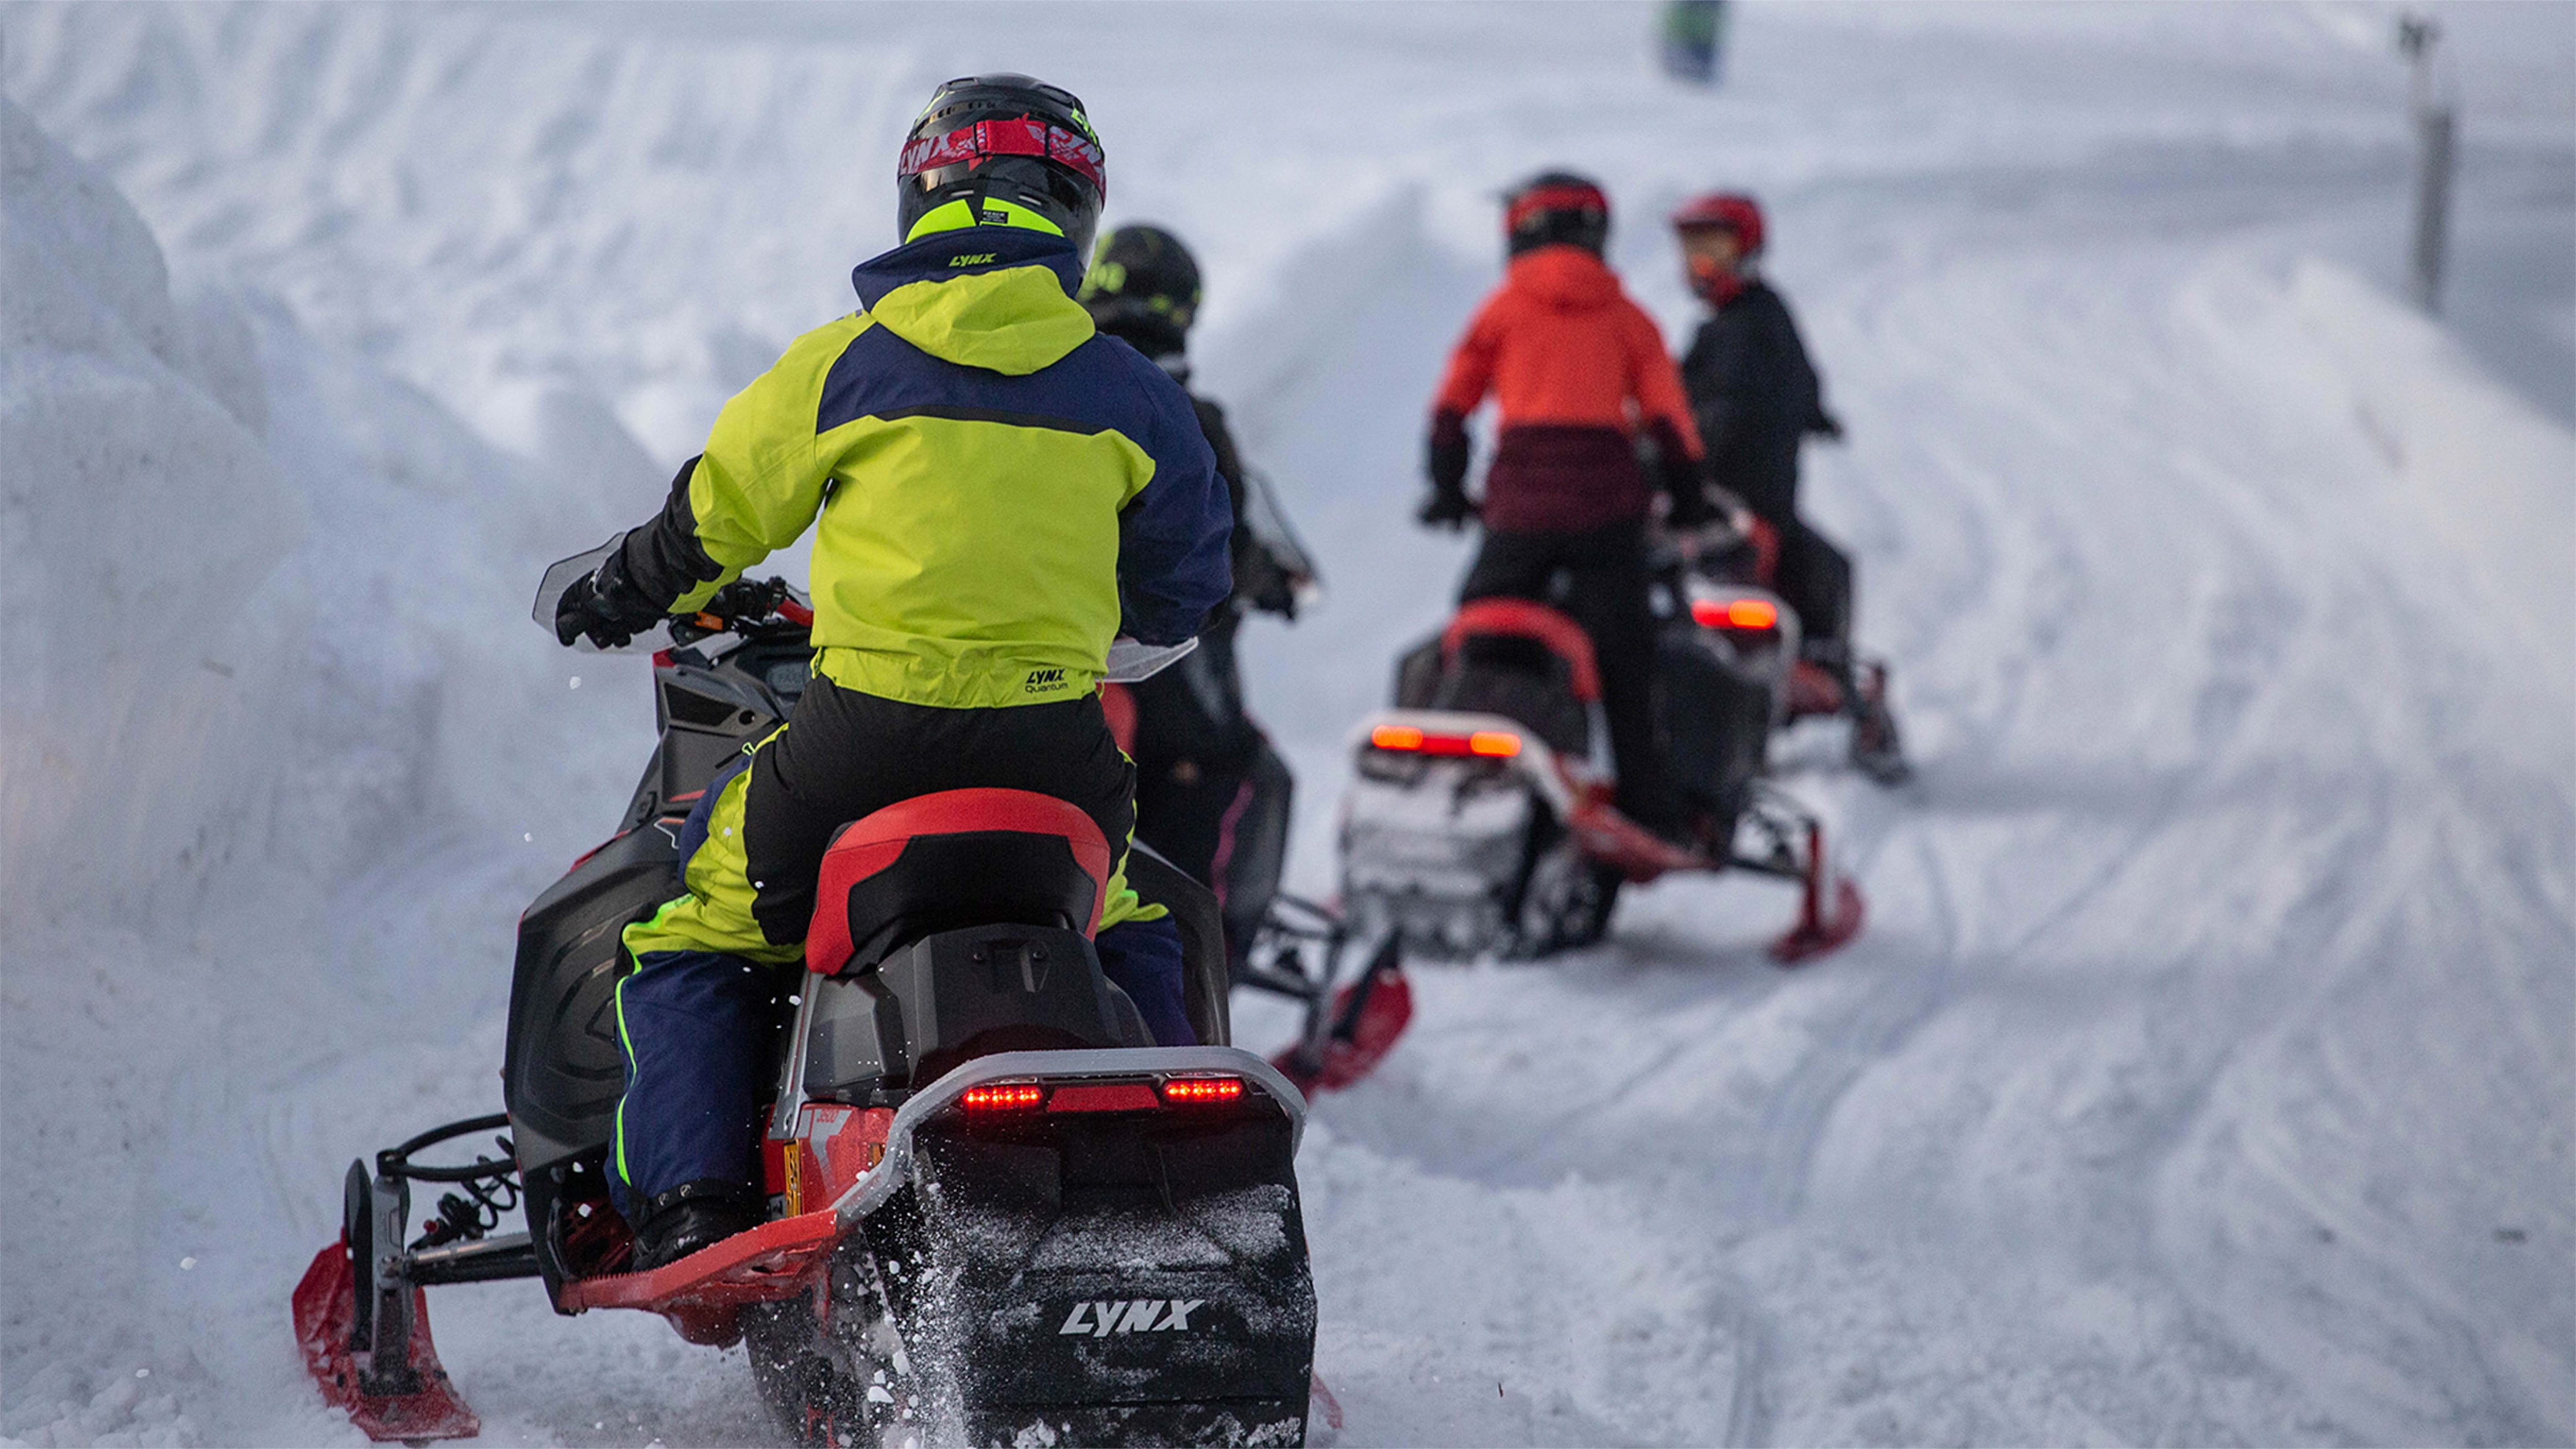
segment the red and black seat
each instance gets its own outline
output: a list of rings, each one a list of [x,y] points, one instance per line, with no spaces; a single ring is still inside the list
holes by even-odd
[[[1515,720],[1561,753],[1582,756],[1589,750],[1591,705],[1601,698],[1600,677],[1592,642],[1580,625],[1560,611],[1530,600],[1498,597],[1471,600],[1460,607],[1438,639],[1406,660],[1399,672],[1398,705],[1491,713]]]
[[[899,949],[935,933],[978,926],[1015,925],[1096,934],[1113,864],[1109,844],[1093,819],[1069,802],[1028,791],[982,787],[940,792],[900,802],[842,828],[822,858],[816,910],[805,944],[808,969],[824,976],[874,966]]]

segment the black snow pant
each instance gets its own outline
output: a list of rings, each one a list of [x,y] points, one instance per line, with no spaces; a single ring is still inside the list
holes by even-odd
[[[1684,813],[1657,742],[1654,709],[1654,634],[1642,521],[1629,521],[1579,533],[1525,533],[1489,531],[1460,591],[1461,603],[1492,597],[1523,598],[1560,608],[1582,627],[1593,643],[1618,783],[1620,810],[1647,827],[1666,831],[1682,825]]]
[[[1774,523],[1779,535],[1779,552],[1774,581],[1778,594],[1797,614],[1807,644],[1828,646],[1836,658],[1848,652],[1854,569],[1847,555],[1803,520],[1792,515],[1783,523]]]
[[[1263,736],[1246,712],[1230,623],[1207,629],[1198,648],[1166,669],[1128,688],[1138,709],[1134,751],[1138,770],[1136,836],[1185,872],[1223,895],[1227,883],[1219,878],[1218,863],[1229,855],[1231,824],[1242,816]]]

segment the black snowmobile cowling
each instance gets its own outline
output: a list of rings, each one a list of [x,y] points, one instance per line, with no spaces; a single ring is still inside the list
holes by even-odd
[[[698,1344],[745,1343],[761,1395],[793,1443],[1302,1443],[1306,1430],[1316,1312],[1293,1162],[1305,1099],[1269,1062],[1230,1046],[1224,930],[1210,892],[1139,846],[1128,855],[1129,884],[1181,922],[1194,1048],[1157,1048],[1135,1007],[1102,973],[1090,938],[1108,860],[1097,830],[1064,803],[1011,790],[965,790],[918,798],[845,827],[827,858],[808,970],[779,973],[776,1093],[762,1130],[769,1221],[649,1273],[627,1272],[633,1238],[609,1201],[605,1169],[623,1077],[614,1017],[623,928],[678,893],[680,827],[720,763],[789,716],[810,675],[809,612],[774,579],[735,584],[652,640],[659,741],[615,834],[577,862],[522,915],[504,1059],[505,1115],[442,1127],[350,1168],[342,1241],[317,1256],[294,1296],[299,1341],[322,1392],[376,1439],[465,1437],[479,1428],[430,1347],[425,1286],[536,1276],[559,1313],[630,1307],[658,1313]],[[439,1144],[489,1131],[500,1151],[463,1166],[421,1165]],[[452,1186],[425,1227],[411,1222],[411,1184]],[[1181,652],[1170,650],[1111,658],[1112,671],[1149,669]]]

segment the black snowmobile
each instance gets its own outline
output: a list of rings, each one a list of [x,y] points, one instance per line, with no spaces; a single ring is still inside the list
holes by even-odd
[[[1391,930],[1356,931],[1332,906],[1282,892],[1293,810],[1294,776],[1265,733],[1245,777],[1210,882],[1220,903],[1233,984],[1288,997],[1303,1009],[1298,1038],[1271,1059],[1307,1095],[1347,1087],[1377,1067],[1408,1024],[1412,1013],[1411,989],[1401,970],[1402,939]],[[1253,540],[1246,566],[1268,575],[1247,592],[1282,597],[1289,618],[1322,598],[1321,571],[1290,523],[1273,484],[1259,469],[1244,470],[1244,508],[1237,526]],[[1121,745],[1133,752],[1138,708],[1122,685],[1103,688],[1104,703]]]
[[[612,995],[625,966],[618,933],[678,893],[680,827],[720,763],[785,718],[810,676],[810,609],[779,580],[737,583],[652,638],[660,741],[615,832],[532,904],[520,922],[503,1077],[505,1113],[442,1126],[349,1169],[342,1241],[319,1253],[294,1293],[295,1330],[323,1394],[377,1440],[471,1436],[480,1426],[436,1361],[422,1289],[439,1284],[536,1277],[559,1313],[626,1307],[660,1313],[695,1344],[746,1342],[758,1393],[796,1444],[1303,1443],[1316,1313],[1293,1163],[1305,1101],[1273,1066],[1229,1043],[1225,932],[1210,892],[1140,847],[1128,855],[1129,883],[1181,922],[1196,1047],[1157,1048],[1135,1007],[1102,973],[1091,941],[1111,866],[1108,843],[1074,806],[1023,791],[962,790],[916,798],[842,827],[825,859],[804,974],[779,988],[776,1096],[762,1138],[770,1211],[766,1224],[651,1272],[628,1271],[633,1238],[607,1195],[606,1157],[622,1083]],[[552,569],[536,612],[548,628],[561,587],[597,563],[597,550]],[[1120,642],[1111,676],[1139,677],[1178,655]],[[491,1134],[499,1154],[430,1166],[431,1149]],[[446,1189],[426,1223],[413,1223],[412,1185]]]
[[[1864,909],[1857,887],[1833,868],[1820,819],[1765,778],[1771,732],[1788,717],[1798,654],[1794,613],[1765,588],[1731,581],[1736,538],[1723,523],[1704,535],[1656,542],[1656,723],[1676,782],[1700,824],[1693,842],[1669,841],[1629,819],[1614,806],[1615,783],[1598,757],[1600,683],[1589,637],[1570,617],[1545,603],[1490,597],[1461,606],[1442,630],[1399,658],[1392,709],[1370,715],[1357,731],[1354,781],[1345,800],[1340,835],[1343,904],[1360,930],[1389,930],[1419,954],[1534,957],[1599,941],[1622,888],[1674,872],[1737,869],[1792,881],[1801,889],[1797,922],[1771,948],[1785,964],[1834,950],[1858,933]]]

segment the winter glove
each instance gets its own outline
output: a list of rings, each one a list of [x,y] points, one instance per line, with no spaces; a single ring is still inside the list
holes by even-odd
[[[1427,449],[1426,470],[1433,492],[1417,512],[1417,519],[1428,527],[1460,528],[1477,513],[1464,488],[1472,444],[1462,416],[1443,410],[1435,415]]]
[[[560,643],[568,646],[585,637],[602,650],[621,647],[662,620],[665,611],[644,598],[626,579],[623,548],[612,550],[593,573],[573,583],[559,601],[554,625]]]
[[[1809,430],[1831,442],[1839,443],[1845,440],[1845,431],[1843,425],[1838,418],[1831,414],[1820,411]]]
[[[1459,485],[1442,486],[1435,483],[1432,492],[1417,511],[1417,520],[1427,526],[1436,528],[1461,529],[1470,520],[1477,516],[1477,509]]]

